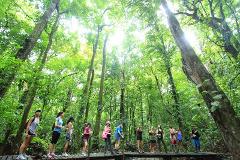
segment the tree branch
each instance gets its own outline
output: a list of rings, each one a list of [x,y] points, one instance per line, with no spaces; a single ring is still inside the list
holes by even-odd
[[[24,15],[35,22],[38,22],[36,20],[26,13],[24,9],[18,4],[14,1],[13,3],[24,13]]]

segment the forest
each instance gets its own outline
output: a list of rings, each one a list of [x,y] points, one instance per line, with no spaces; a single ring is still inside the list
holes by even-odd
[[[35,115],[35,111],[41,110],[40,121],[33,139],[27,153],[31,154],[36,153],[47,154],[52,135],[52,127],[59,112],[64,112],[63,125],[65,125],[70,116],[74,118],[73,125],[72,142],[68,153],[79,153],[82,149],[82,138],[84,123],[91,123],[92,133],[89,145],[90,152],[101,151],[104,145],[102,138],[102,132],[107,121],[111,122],[112,133],[121,123],[124,136],[121,145],[121,150],[127,150],[126,144],[136,146],[136,129],[141,126],[143,135],[144,148],[148,151],[149,132],[152,127],[156,128],[160,124],[164,133],[163,137],[168,151],[171,151],[169,128],[181,129],[183,138],[182,142],[184,152],[194,152],[191,136],[192,129],[196,128],[200,132],[201,146],[201,151],[207,152],[226,153],[232,155],[234,160],[240,160],[240,55],[240,1],[236,0],[0,0],[0,151],[0,155],[17,154],[20,146],[24,139],[26,124],[31,125],[28,121]],[[61,153],[65,142],[65,132],[62,133],[56,146],[56,153]]]

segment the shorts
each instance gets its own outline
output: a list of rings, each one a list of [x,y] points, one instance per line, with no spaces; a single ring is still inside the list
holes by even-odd
[[[70,133],[67,133],[66,135],[66,139],[67,141],[71,141],[71,138]]]
[[[115,139],[116,141],[120,141],[121,138],[119,134],[117,132],[115,135]]]
[[[55,131],[53,131],[52,136],[51,142],[52,144],[56,144],[60,136],[60,133]]]
[[[171,144],[175,145],[176,144],[176,140],[175,139],[171,139]]]
[[[142,136],[137,136],[137,140],[138,140],[142,141]]]
[[[83,142],[88,142],[88,141],[90,137],[90,135],[88,134],[84,134],[83,137]]]

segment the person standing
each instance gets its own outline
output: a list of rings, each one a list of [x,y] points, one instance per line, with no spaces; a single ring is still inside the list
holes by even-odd
[[[182,133],[180,127],[177,132],[177,139],[178,151],[177,149],[178,153],[182,148]]]
[[[102,137],[105,142],[105,149],[104,154],[106,154],[109,149],[112,155],[114,154],[112,147],[111,140],[111,132],[110,121],[107,121],[105,126],[104,129],[103,134],[102,132]]]
[[[83,139],[83,144],[84,142],[83,147],[83,155],[86,156],[88,152],[88,145],[90,137],[92,133],[91,124],[90,123],[86,123],[85,128],[84,126]]]
[[[118,151],[120,147],[120,144],[121,138],[124,138],[123,134],[122,131],[123,133],[122,129],[123,127],[121,123],[120,125],[118,125],[115,131],[115,135],[114,133],[115,137],[115,150]]]
[[[170,140],[173,153],[174,152],[176,152],[176,132],[174,128],[172,127],[171,126],[169,131],[170,133]]]
[[[72,117],[70,117],[67,122],[66,129],[66,141],[64,145],[64,149],[63,156],[67,157],[68,156],[67,151],[67,150],[69,146],[70,144],[71,146],[72,136],[73,130],[73,126],[74,118]]]
[[[141,128],[142,127],[138,127],[136,131],[137,143],[138,152],[140,153],[144,153],[143,148],[143,143],[142,136],[143,132]]]
[[[53,124],[53,129],[51,143],[49,145],[49,151],[47,157],[49,158],[53,158],[57,155],[55,155],[55,150],[56,144],[58,141],[63,128],[64,128],[63,123],[64,112],[59,112],[55,121],[54,126]]]
[[[26,124],[26,128],[25,132],[26,134],[25,139],[21,145],[19,149],[19,154],[17,158],[17,159],[24,160],[28,158],[30,156],[27,156],[25,152],[27,148],[31,142],[32,138],[36,136],[36,131],[37,127],[39,124],[40,120],[41,110],[36,110],[34,115],[31,119],[30,118]]]
[[[200,135],[198,131],[194,128],[193,128],[191,136],[192,140],[193,138],[193,143],[195,148],[195,152],[200,152]]]
[[[149,132],[150,146],[150,151],[151,153],[155,153],[156,149],[156,130],[152,127]]]
[[[159,148],[159,152],[161,152],[161,142],[164,148],[165,152],[167,152],[167,148],[163,138],[164,133],[162,128],[161,125],[158,125],[158,127],[156,133],[157,139],[157,143]]]

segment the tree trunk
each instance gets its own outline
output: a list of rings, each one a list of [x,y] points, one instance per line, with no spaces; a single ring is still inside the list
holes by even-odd
[[[32,106],[34,98],[35,98],[36,92],[37,91],[39,78],[37,74],[41,72],[45,64],[47,58],[47,54],[51,48],[54,34],[56,31],[57,30],[59,17],[60,15],[58,14],[55,22],[52,27],[51,32],[49,35],[48,40],[49,41],[47,46],[44,52],[41,62],[42,63],[38,66],[37,67],[35,72],[36,74],[29,88],[28,96],[27,94],[26,99],[24,106],[24,112],[22,116],[21,122],[20,123],[19,128],[17,132],[16,139],[15,139],[17,144],[20,144],[22,137],[22,135],[24,131],[24,127],[28,117],[28,115]]]
[[[23,90],[23,94],[22,94],[20,99],[19,102],[19,107],[16,109],[21,109],[22,110],[26,101],[27,96],[28,94],[28,90],[29,92],[28,88],[27,88]]]
[[[149,96],[147,96],[148,108],[148,120],[151,127],[153,123],[153,116],[152,109],[152,105],[150,101],[151,101]]]
[[[72,90],[73,89],[69,88],[67,94],[66,100],[64,101],[63,108],[63,112],[67,112],[66,111],[71,103],[72,94]]]
[[[109,109],[109,119],[111,123],[112,118],[113,108],[112,110],[113,106],[112,103],[113,97],[111,92],[110,95],[111,93],[110,97],[111,96],[110,100]]]
[[[140,103],[141,117],[141,127],[144,128],[144,119],[143,106],[143,100],[142,91],[140,87],[137,89],[139,89],[140,97],[140,102],[138,99],[136,99],[138,103],[138,100]]]
[[[184,131],[184,127],[183,122],[182,115],[180,111],[180,105],[179,96],[177,92],[176,85],[175,85],[171,69],[170,58],[167,52],[167,50],[165,46],[163,38],[161,37],[162,51],[161,53],[163,56],[164,63],[166,68],[169,79],[169,83],[171,87],[171,90],[172,96],[174,100],[174,107],[176,115],[175,116],[177,117],[177,121],[179,128],[180,128]],[[184,132],[184,133],[186,136],[187,132]]]
[[[46,91],[44,91],[43,95],[39,98],[42,99],[41,115],[42,120],[44,120],[45,119],[47,114],[45,114],[45,108],[48,104],[49,102],[49,98],[48,98],[50,91],[51,86],[50,88],[51,85],[49,83],[46,87]]]
[[[129,132],[128,136],[129,142],[131,142],[132,132],[133,128],[134,130],[133,125],[132,114],[133,110],[132,112],[133,108],[132,102],[130,102],[130,103],[129,107],[130,105],[129,109],[128,120],[129,118],[128,129],[129,130],[128,134]]]
[[[94,77],[94,70],[93,68],[90,82],[89,91],[89,95],[87,100],[86,111],[85,112],[84,123],[86,123],[88,119],[89,110],[90,106],[89,100],[91,96],[92,90],[93,81]]]
[[[159,93],[161,102],[163,103],[161,104],[165,106],[162,93],[161,88],[158,77],[153,73],[155,78],[156,83]]]
[[[240,119],[236,115],[232,105],[228,98],[225,94],[217,84],[212,76],[207,70],[189,43],[185,38],[182,30],[179,23],[176,18],[173,14],[168,7],[166,0],[162,0],[162,4],[166,12],[169,25],[172,34],[177,44],[181,51],[183,65],[183,69],[187,77],[197,85],[198,89],[202,96],[213,118],[221,132],[223,138],[226,145],[228,149],[232,154],[235,160],[240,159]]]
[[[52,2],[49,7],[48,10],[45,11],[43,15],[35,26],[35,27],[29,37],[26,38],[21,48],[20,48],[15,56],[16,59],[21,59],[19,60],[25,61],[30,54],[34,47],[37,41],[41,35],[48,22],[52,15],[52,14],[57,7],[58,10],[59,1],[61,0],[52,0]],[[16,63],[15,66],[11,67],[13,68],[12,71],[7,72],[3,70],[0,70],[0,78],[1,76],[0,85],[0,99],[3,98],[3,97],[9,88],[11,84],[14,79],[17,72],[17,70],[19,67]]]
[[[125,75],[124,68],[121,73],[122,77],[121,75],[122,78],[121,83],[120,89],[121,88],[120,103],[120,118],[121,122],[123,125],[123,132],[127,131],[126,130],[126,122],[125,117],[126,119],[125,114]]]
[[[98,146],[99,142],[99,136],[98,138],[100,131],[100,125],[102,113],[103,107],[103,97],[104,81],[105,76],[106,60],[106,46],[108,38],[108,37],[107,35],[104,41],[104,45],[102,55],[103,53],[102,65],[102,69],[100,85],[99,96],[97,112],[96,120],[94,128],[94,137],[96,137],[96,143]]]
[[[98,44],[99,40],[100,33],[102,30],[103,26],[98,25],[96,38],[94,43],[93,46],[93,52],[88,72],[86,85],[83,91],[83,93],[81,97],[80,112],[79,116],[78,117],[77,123],[80,125],[80,121],[82,117],[83,116],[86,109],[89,93],[90,81],[92,72],[94,67],[94,63],[95,57],[97,53]]]
[[[132,121],[131,121],[133,125],[132,124],[133,132],[134,134],[136,129],[138,126],[139,128],[139,124],[136,128],[136,121],[135,115],[136,107],[136,103],[134,104],[132,104]],[[143,129],[143,128],[142,127],[142,129]]]

